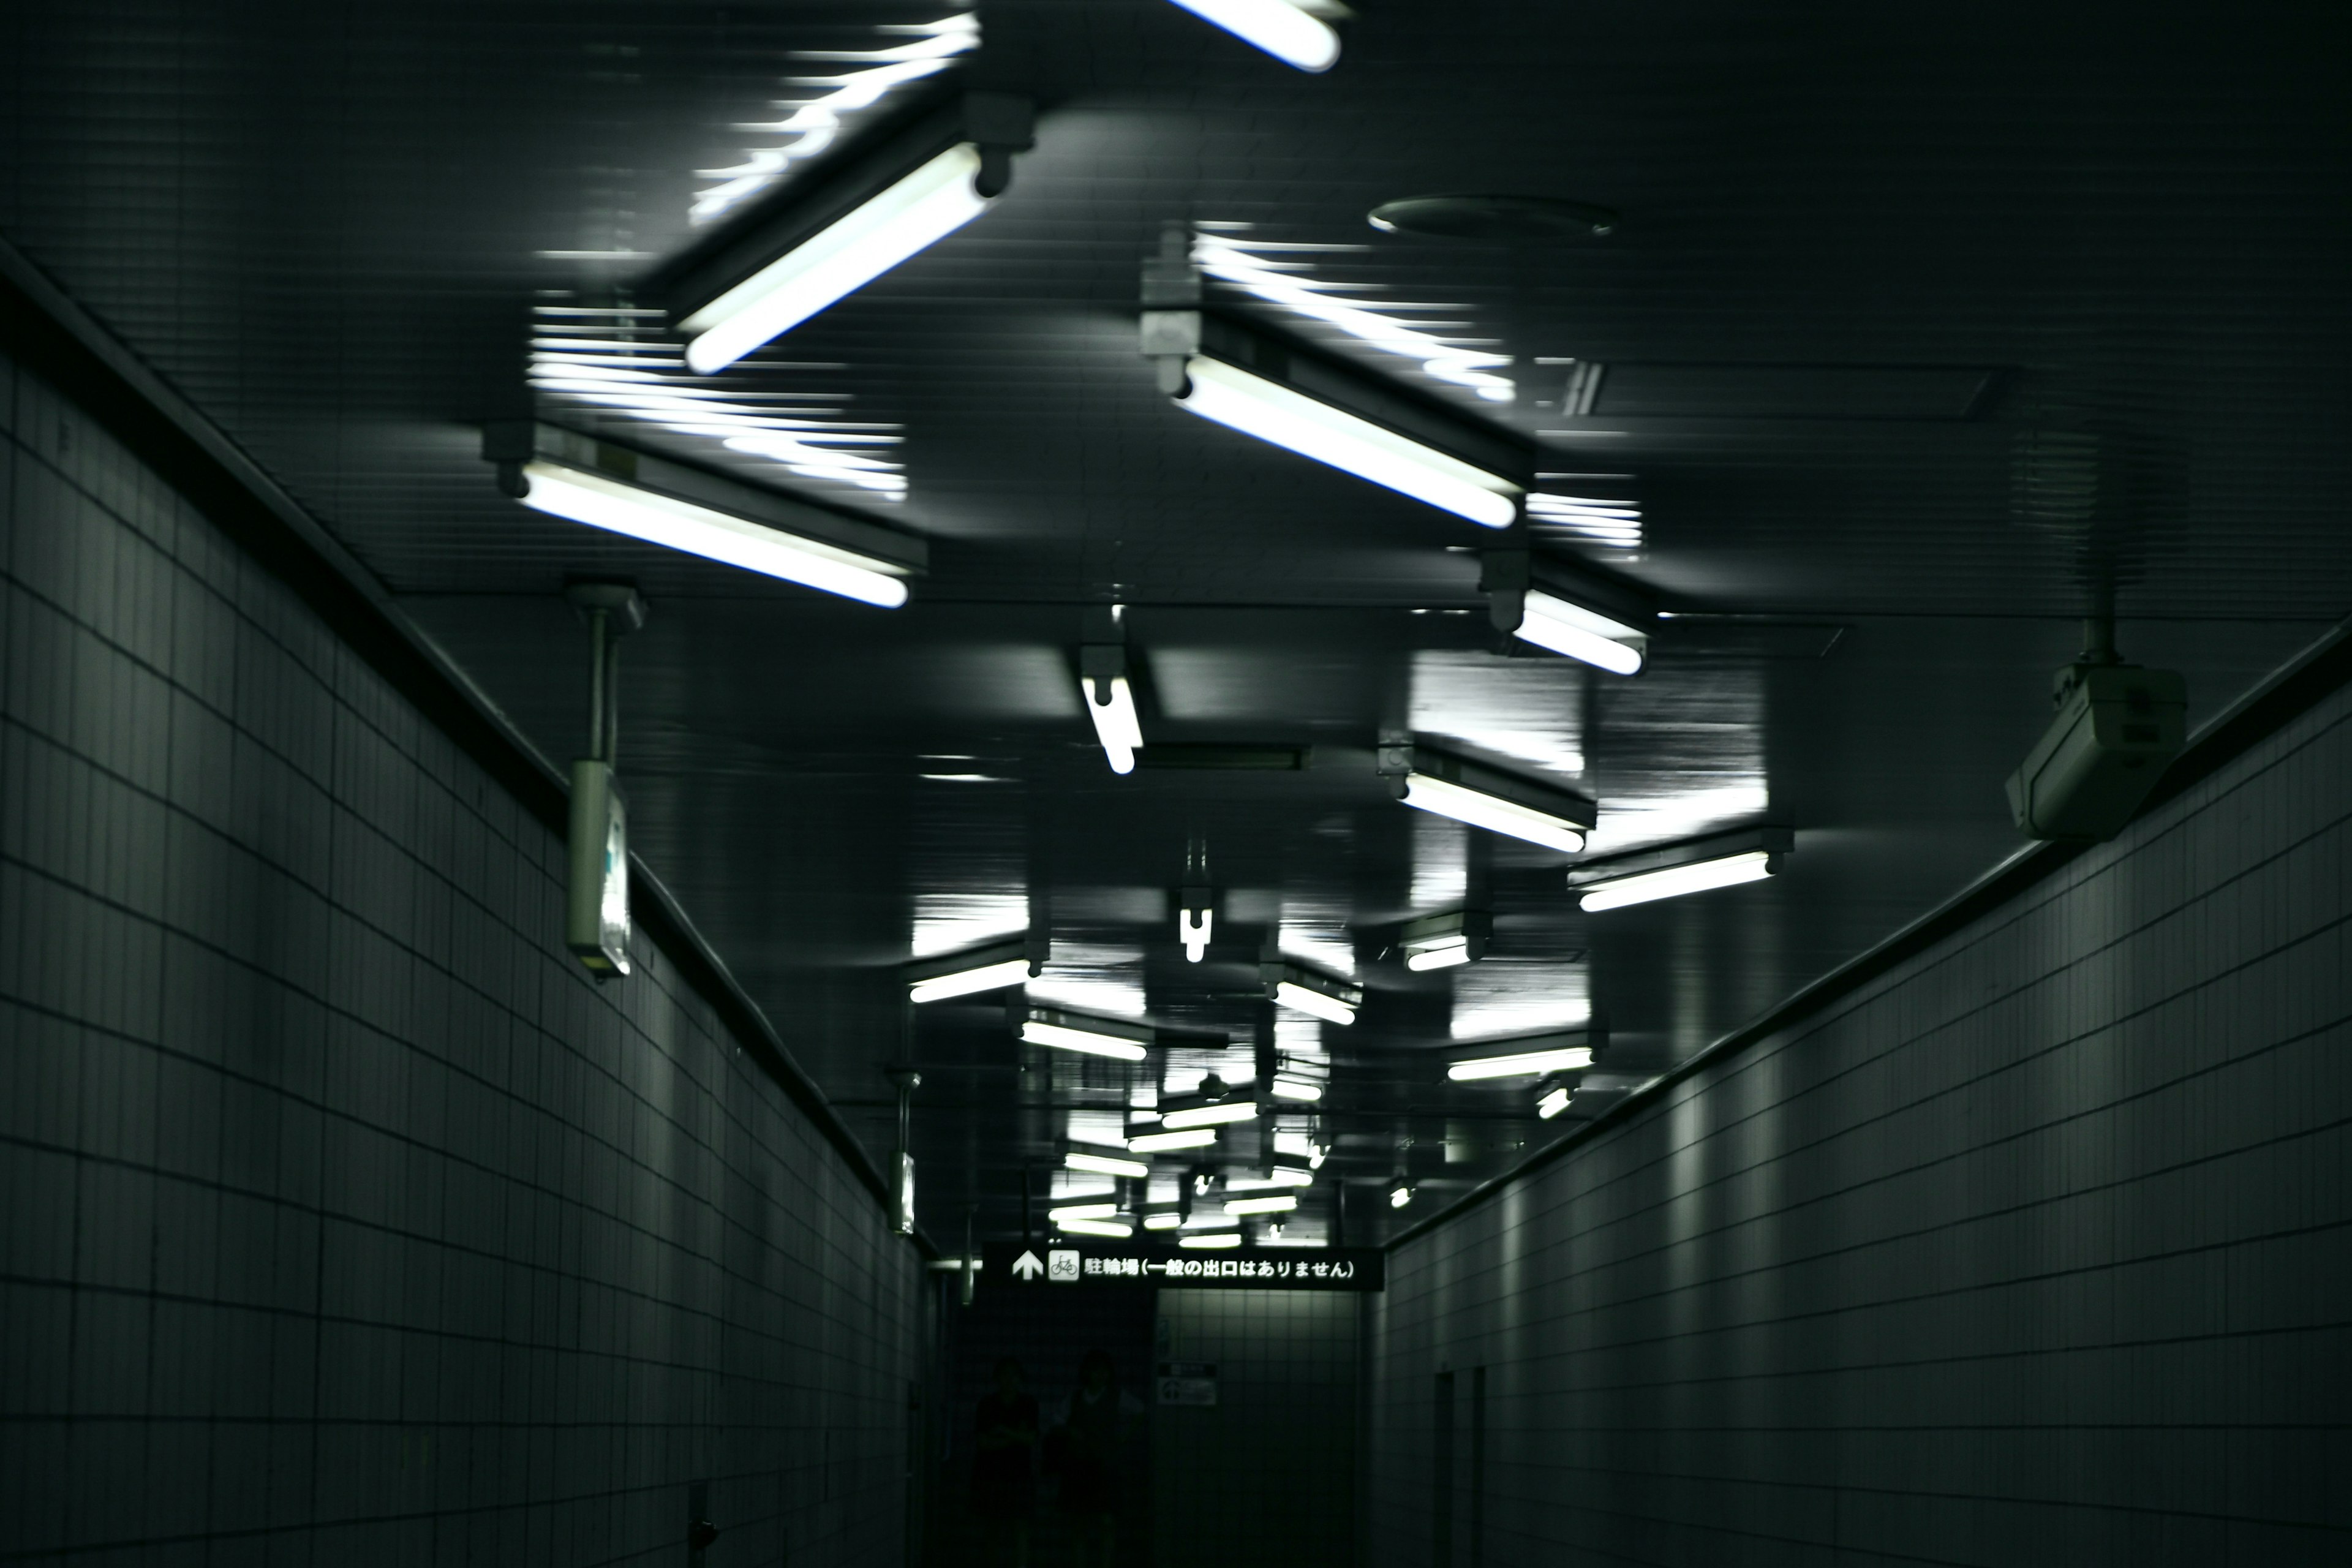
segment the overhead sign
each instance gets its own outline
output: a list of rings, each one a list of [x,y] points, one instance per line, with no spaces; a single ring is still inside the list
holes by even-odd
[[[1167,1405],[1214,1406],[1217,1403],[1216,1364],[1212,1363],[1173,1362],[1159,1363],[1155,1379],[1156,1404]]]
[[[983,1250],[983,1282],[1003,1281],[1021,1288],[1048,1289],[1060,1286],[1147,1285],[1193,1288],[1379,1291],[1384,1286],[1384,1255],[1371,1248],[1240,1248],[1214,1251],[1078,1241],[1057,1237],[1031,1244],[988,1244]]]

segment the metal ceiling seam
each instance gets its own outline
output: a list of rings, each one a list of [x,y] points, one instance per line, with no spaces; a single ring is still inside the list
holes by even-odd
[[[545,826],[562,832],[568,821],[563,775],[446,652],[407,616],[375,576],[224,432],[4,237],[0,237],[0,345],[51,382],[336,628],[337,635]],[[887,1215],[890,1209],[889,1187],[870,1155],[659,878],[633,852],[632,882],[644,892],[646,934],[711,1006],[723,1026],[818,1129]],[[919,1228],[909,1240],[928,1258],[943,1255]]]
[[[1470,1213],[1526,1178],[1658,1102],[1668,1089],[1710,1067],[1719,1064],[1816,1014],[2039,884],[2094,846],[2057,841],[2027,844],[1942,904],[1807,984],[1768,1011],[1665,1070],[1593,1119],[1380,1244],[1391,1251]],[[2352,681],[2352,620],[2346,619],[2204,723],[2142,803],[2131,820],[2142,819],[2249,751]]]

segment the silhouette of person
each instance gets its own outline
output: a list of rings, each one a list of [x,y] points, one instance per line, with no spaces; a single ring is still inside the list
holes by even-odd
[[[1039,1403],[1023,1388],[1023,1370],[1018,1360],[1005,1356],[994,1364],[995,1391],[979,1400],[975,1426],[976,1444],[971,1480],[971,1510],[981,1523],[982,1562],[986,1568],[1028,1568],[1031,1523],[1035,1496],[1034,1466],[1040,1429]]]
[[[1116,1543],[1116,1464],[1125,1413],[1112,1357],[1097,1347],[1087,1352],[1081,1362],[1079,1382],[1063,1411],[1064,1448],[1060,1503],[1070,1521],[1076,1568],[1110,1568]]]

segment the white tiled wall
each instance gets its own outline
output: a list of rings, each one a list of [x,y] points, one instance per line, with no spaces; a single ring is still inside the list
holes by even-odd
[[[654,947],[640,944],[635,978],[598,990],[558,942],[561,844],[355,656],[300,601],[38,380],[0,361],[0,1561],[89,1563],[683,1563],[688,1482],[706,1479],[720,1536],[708,1566],[896,1563],[920,1290],[915,1258],[835,1153]]]
[[[1580,1563],[2330,1564],[2352,1562],[2352,1019],[2347,1019],[2352,696],[2343,692],[2020,900],[1833,1007],[1699,1075],[1491,1202],[1402,1248],[1374,1320],[1373,1563],[1391,1568],[1433,1563],[1433,1373],[1488,1368],[1487,1491],[1479,1568]],[[1450,1568],[1473,1563],[1458,1525]]]

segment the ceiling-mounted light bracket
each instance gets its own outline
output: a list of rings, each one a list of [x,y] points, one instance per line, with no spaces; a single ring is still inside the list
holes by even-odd
[[[1156,1040],[1156,1030],[1130,1020],[1108,1018],[1040,1007],[1027,1007],[1018,1010],[1018,1031],[1024,1043],[1129,1061],[1142,1061]]]
[[[1657,616],[1655,598],[1641,586],[1570,562],[1538,557],[1520,545],[1481,552],[1480,589],[1488,596],[1491,623],[1506,639],[1502,651],[1511,651],[1513,638],[1617,674],[1637,674],[1646,663],[1649,634]]]
[[[1586,910],[1595,911],[1759,880],[1778,873],[1783,857],[1794,851],[1794,831],[1786,826],[1753,826],[1580,862],[1568,875],[1568,885]]]
[[[1407,967],[1418,971],[1449,967],[1477,961],[1485,956],[1492,933],[1492,913],[1482,910],[1464,910],[1421,918],[1407,923],[1400,931],[1397,944],[1405,952]]]
[[[907,599],[906,579],[928,571],[928,547],[922,540],[839,511],[628,446],[536,421],[514,421],[484,426],[481,456],[496,467],[501,489],[534,509],[670,548],[885,607],[894,607]]]
[[[714,238],[647,280],[644,292],[666,300],[677,330],[688,336],[688,363],[700,372],[719,370],[971,220],[1010,186],[1013,157],[1034,143],[1034,105],[1026,98],[1001,93],[960,91],[931,100],[863,140],[814,174],[780,188]]]
[[[1376,768],[1404,804],[1566,853],[1579,853],[1597,819],[1597,805],[1591,798],[1416,742],[1383,743],[1378,748]]]
[[[1458,1082],[1536,1079],[1548,1081],[1564,1075],[1580,1073],[1601,1060],[1608,1049],[1609,1035],[1605,1019],[1596,1011],[1582,1027],[1523,1037],[1486,1040],[1461,1046],[1465,1054],[1447,1062],[1447,1079]]]
[[[1260,974],[1266,996],[1275,1003],[1337,1025],[1351,1025],[1365,995],[1362,988],[1316,972],[1282,958],[1278,953],[1268,953],[1261,959]]]
[[[910,963],[901,972],[913,1003],[921,1004],[1020,985],[1039,975],[1051,956],[1050,935],[1043,931],[1026,935]]]

